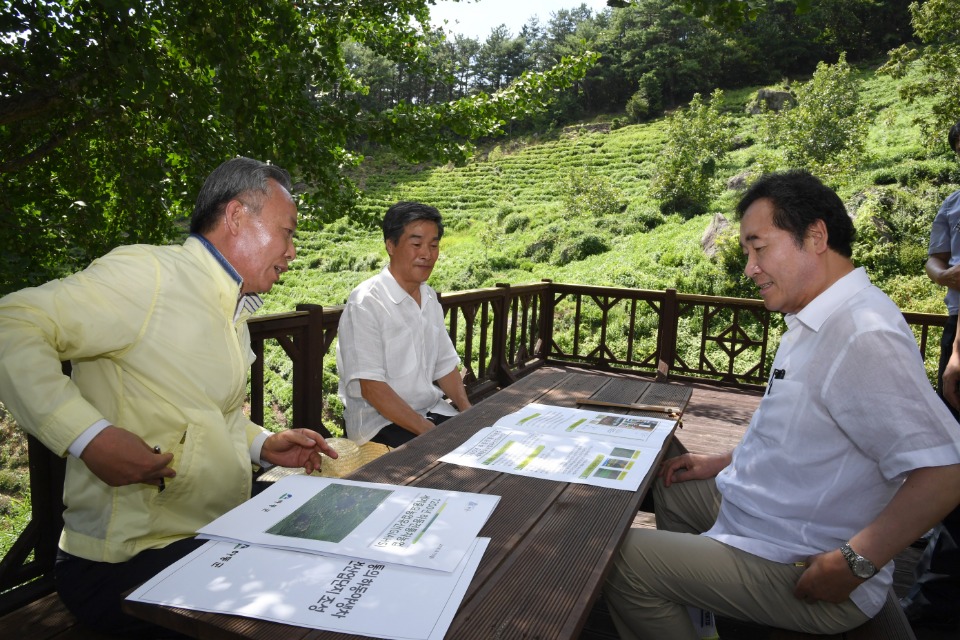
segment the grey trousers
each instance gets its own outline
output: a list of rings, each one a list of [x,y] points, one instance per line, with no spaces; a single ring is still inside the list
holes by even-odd
[[[793,597],[794,586],[804,569],[767,560],[697,534],[711,528],[719,510],[721,497],[713,481],[691,481],[672,484],[668,490],[658,478],[653,487],[658,530],[631,529],[620,549],[604,588],[604,595],[621,640],[700,640],[687,612],[687,606],[698,607],[724,617],[755,622],[763,625],[812,633],[831,634],[851,629],[867,621],[867,616],[849,600],[841,604],[824,603],[808,604]]]

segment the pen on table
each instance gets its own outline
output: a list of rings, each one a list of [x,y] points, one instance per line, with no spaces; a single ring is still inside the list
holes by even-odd
[[[163,492],[165,488],[165,482],[163,477],[161,476],[160,481],[158,488],[158,492]],[[157,445],[153,447],[154,453],[159,454],[161,453],[161,446]]]

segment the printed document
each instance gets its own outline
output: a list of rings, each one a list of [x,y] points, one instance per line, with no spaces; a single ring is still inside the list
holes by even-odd
[[[393,640],[440,640],[446,633],[476,570],[489,539],[477,538],[453,572],[448,573],[353,559],[224,542],[209,542],[139,587],[127,598],[139,602],[261,619],[285,624]]]
[[[262,492],[199,530],[197,537],[354,558],[375,562],[398,564],[449,572],[459,565],[499,500],[499,496],[440,490],[413,486],[401,486],[301,475],[285,476]]]
[[[667,437],[672,433],[676,420],[632,416],[537,404],[533,403],[497,421],[494,426],[482,429],[453,451],[440,458],[443,462],[559,481],[636,491],[651,468]]]

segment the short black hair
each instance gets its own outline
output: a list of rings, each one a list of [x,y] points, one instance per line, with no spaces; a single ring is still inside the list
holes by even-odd
[[[424,220],[436,223],[439,237],[442,238],[444,230],[442,218],[437,208],[419,202],[409,201],[401,201],[389,207],[382,221],[382,226],[384,241],[391,241],[396,245],[399,241],[406,225],[415,221]]]
[[[263,202],[269,191],[269,181],[273,180],[289,192],[292,188],[290,176],[288,172],[280,167],[245,157],[236,157],[222,163],[207,177],[198,195],[191,219],[190,232],[200,234],[207,232],[214,228],[227,203],[245,193],[251,194],[250,201],[244,203],[258,213]]]
[[[948,141],[952,152],[953,151],[957,151],[957,144],[960,139],[960,120],[950,128],[948,135]]]
[[[778,228],[790,232],[798,247],[802,247],[808,229],[817,219],[824,220],[828,235],[828,247],[848,258],[852,256],[852,245],[855,235],[853,223],[838,195],[809,172],[802,170],[790,170],[784,172],[770,173],[759,178],[748,190],[736,206],[738,219],[742,218],[749,206],[759,199],[769,199],[773,207],[773,224]]]

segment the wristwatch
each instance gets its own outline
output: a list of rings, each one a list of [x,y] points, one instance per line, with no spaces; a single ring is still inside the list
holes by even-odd
[[[869,579],[877,573],[877,568],[870,560],[859,554],[850,547],[849,541],[840,546],[840,551],[854,575],[859,578],[864,579]]]

